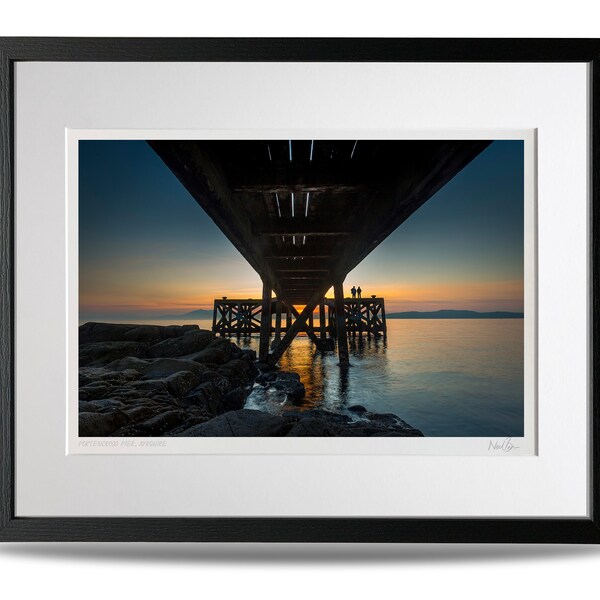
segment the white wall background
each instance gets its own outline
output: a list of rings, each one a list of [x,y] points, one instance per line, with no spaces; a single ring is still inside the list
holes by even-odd
[[[89,600],[114,598],[151,599],[195,596],[209,599],[227,597],[295,600],[310,598],[374,599],[396,597],[483,599],[559,598],[596,597],[598,587],[597,574],[600,563],[600,547],[467,546],[277,546],[257,545],[235,546],[213,545],[35,545],[0,546],[0,584],[4,598],[56,596]],[[595,3],[583,0],[534,2],[507,0],[501,2],[422,0],[412,2],[299,0],[293,3],[276,0],[190,2],[182,0],[151,0],[55,1],[0,0],[0,35],[109,36],[345,36],[588,37],[600,36],[600,22],[593,12]]]

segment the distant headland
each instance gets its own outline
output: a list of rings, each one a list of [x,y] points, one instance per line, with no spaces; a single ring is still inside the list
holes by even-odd
[[[416,311],[398,312],[387,314],[387,319],[522,319],[525,315],[521,312],[507,312],[503,311],[487,312],[482,312],[466,310],[440,310],[436,311],[426,312]]]

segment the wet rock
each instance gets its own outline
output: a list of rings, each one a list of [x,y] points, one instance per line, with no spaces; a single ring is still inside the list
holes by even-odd
[[[270,384],[273,389],[277,390],[285,395],[287,400],[294,402],[301,400],[305,395],[305,387],[301,382],[293,379],[277,379]]]
[[[277,374],[274,370],[270,372],[262,372],[257,376],[255,380],[258,384],[262,385],[266,385],[276,380]]]
[[[280,371],[276,373],[276,379],[284,381],[300,381],[300,377],[298,373],[292,372]]]
[[[348,411],[359,414],[365,413],[368,411],[367,410],[364,406],[360,405],[352,405],[354,406],[348,407]]]
[[[286,430],[286,422],[283,418],[256,410],[242,409],[225,413],[206,422],[192,427],[178,434],[178,437],[220,437],[227,436],[236,437],[259,436],[271,437],[283,435]]]
[[[84,437],[99,437],[108,436],[128,422],[128,416],[123,412],[117,410],[110,412],[84,412],[79,414],[79,436]]]

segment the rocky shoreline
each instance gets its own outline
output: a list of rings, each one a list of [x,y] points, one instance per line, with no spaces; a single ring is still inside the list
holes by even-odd
[[[235,344],[195,325],[170,326],[110,324],[90,322],[79,327],[79,437],[153,437],[164,436],[191,437],[244,436],[248,437],[321,436],[422,436],[421,432],[394,415],[370,413],[361,406],[350,407],[345,415],[321,410],[289,410],[279,415],[244,408],[246,399],[256,384],[282,396],[282,401],[297,403],[304,397],[304,387],[297,374],[275,370],[263,371],[258,369],[255,351],[241,349]]]

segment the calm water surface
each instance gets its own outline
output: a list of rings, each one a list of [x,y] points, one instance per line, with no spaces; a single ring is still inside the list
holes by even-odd
[[[302,406],[281,403],[259,389],[248,398],[247,406],[273,412],[291,409],[320,407],[343,412],[349,406],[359,404],[374,412],[394,413],[428,436],[523,436],[523,319],[450,319],[446,320],[416,319],[412,320],[388,320],[388,338],[350,339],[351,369],[340,370],[335,352],[319,353],[304,334],[296,338],[281,360],[281,369],[297,371],[306,389],[306,397]],[[258,338],[231,338],[242,347],[258,349]],[[210,329],[211,321],[196,321],[201,328]],[[172,321],[153,321],[164,326]],[[194,321],[180,321],[179,324],[190,324]]]

